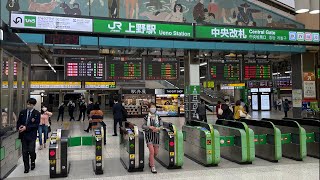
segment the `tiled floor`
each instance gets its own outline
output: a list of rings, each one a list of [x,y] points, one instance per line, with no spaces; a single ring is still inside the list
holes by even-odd
[[[114,180],[123,179],[135,179],[139,180],[148,179],[202,179],[213,179],[217,180],[224,179],[232,179],[254,180],[258,179],[279,180],[319,180],[319,159],[308,157],[302,162],[296,161],[290,159],[284,158],[277,163],[272,163],[258,158],[250,165],[241,165],[222,159],[221,163],[216,167],[204,167],[196,163],[185,157],[184,161],[184,165],[182,169],[172,170],[168,170],[156,162],[158,174],[151,174],[149,168],[145,168],[144,172],[128,173],[123,167],[119,160],[119,137],[112,137],[113,131],[113,122],[111,116],[107,115],[105,119],[107,126],[107,144],[105,148],[104,155],[105,159],[104,174],[98,176],[94,174],[92,167],[92,160],[94,156],[92,147],[75,147],[69,148],[69,159],[71,163],[70,173],[67,179],[110,179]],[[17,168],[12,172],[8,178],[9,180],[36,179],[42,180],[49,179],[49,173],[48,150],[46,149],[37,152],[36,169],[28,174],[23,174],[23,167],[22,158],[20,158]],[[69,126],[71,136],[87,136],[92,135],[82,131],[88,126],[88,121],[82,122],[66,122],[63,124],[55,122],[53,117],[53,123],[52,129],[65,126]],[[251,116],[255,119],[262,118],[275,118],[279,119],[283,117],[283,113],[279,112],[253,112]],[[184,118],[163,118],[163,120],[173,122],[180,129],[184,123]],[[142,119],[137,118],[128,120],[135,123],[140,127],[142,123]],[[214,123],[215,116],[208,115],[209,123]],[[146,150],[145,159],[149,156]]]

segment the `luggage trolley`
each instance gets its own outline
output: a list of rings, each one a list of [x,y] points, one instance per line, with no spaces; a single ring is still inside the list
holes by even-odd
[[[142,131],[140,131],[136,125],[130,122],[125,122],[125,127],[120,128],[120,160],[126,170],[127,168],[128,172],[140,171],[143,171],[144,165],[144,136]]]

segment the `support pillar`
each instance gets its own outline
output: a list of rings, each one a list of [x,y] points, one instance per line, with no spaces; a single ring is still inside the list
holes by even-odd
[[[234,98],[235,102],[234,103],[237,101],[241,99],[241,90],[239,89],[234,89]]]
[[[192,120],[197,120],[197,115],[196,111],[199,103],[200,103],[200,63],[199,58],[196,57],[199,55],[199,51],[189,50],[190,51],[186,51],[185,56],[184,66],[185,70],[185,100],[185,117],[186,123],[187,123]]]
[[[64,94],[60,89],[59,94],[59,106],[63,101],[64,103]]]
[[[292,90],[301,90],[303,93],[303,83],[302,79],[303,79],[302,75],[303,71],[302,54],[293,54],[291,57],[291,61],[292,71],[291,75],[292,83]],[[293,118],[301,118],[301,112],[302,112],[301,108],[302,103],[300,106],[300,107],[294,107],[292,108],[293,114]]]

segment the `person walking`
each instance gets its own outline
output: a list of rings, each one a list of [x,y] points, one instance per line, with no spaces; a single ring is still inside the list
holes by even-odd
[[[283,108],[285,115],[286,118],[288,116],[288,112],[290,108],[289,106],[289,102],[288,99],[285,99],[284,103],[283,104]]]
[[[88,128],[85,130],[84,131],[88,133],[89,133],[90,129],[94,129],[98,127],[98,123],[99,123],[103,126],[104,132],[104,145],[106,145],[106,125],[103,121],[103,117],[104,113],[101,111],[98,103],[97,103],[93,105],[93,109],[90,112],[89,117],[90,119]]]
[[[85,116],[87,108],[87,103],[86,105],[85,99],[82,99],[79,104],[79,108],[80,112],[78,120],[79,122],[82,118],[84,122],[85,119]]]
[[[48,129],[50,125],[49,123],[49,119],[52,115],[52,113],[47,110],[47,107],[43,106],[42,108],[40,122],[38,130],[39,136],[39,143],[40,145],[39,150],[43,150],[41,149],[46,148],[46,142],[48,138]],[[42,132],[44,135],[44,141],[42,141]]]
[[[70,121],[75,120],[74,115],[75,105],[76,104],[71,101],[73,100],[70,100],[67,106],[68,106],[68,110],[70,118]]]
[[[65,106],[66,105],[62,102],[59,106],[58,109],[58,111],[59,115],[58,113],[57,123],[59,120],[61,116],[61,118],[63,123],[64,116]]]
[[[93,100],[94,99],[90,98],[87,108],[87,112],[88,120],[90,119],[90,113],[93,109],[94,107]]]
[[[277,101],[278,110],[281,111],[282,107],[282,101],[280,97]]]
[[[247,113],[244,109],[243,105],[241,105],[241,100],[240,100],[236,101],[236,102],[234,110],[234,118],[235,120],[239,120],[241,118],[245,118],[245,117]]]
[[[149,167],[151,168],[151,172],[153,173],[157,173],[155,166],[155,157],[158,155],[159,151],[160,135],[160,131],[162,128],[163,124],[160,117],[156,112],[156,108],[155,104],[151,103],[149,105],[149,111],[150,111],[147,116],[145,116],[144,120],[144,124],[142,125],[142,129],[144,129],[146,142],[149,150]]]
[[[205,103],[202,99],[201,104],[198,105],[197,112],[199,116],[199,120],[202,121],[207,122],[206,107]]]
[[[113,136],[117,136],[117,125],[119,122],[119,126],[122,127],[123,112],[123,108],[121,103],[119,103],[117,98],[115,98],[113,108],[114,124],[114,132]]]
[[[34,109],[35,106],[37,102],[34,98],[31,98],[27,100],[27,109],[23,110],[19,113],[19,117],[17,123],[17,129],[19,132],[19,139],[21,139],[22,146],[22,150],[24,166],[24,173],[29,173],[30,167],[29,160],[31,160],[31,170],[34,170],[35,168],[36,153],[35,150],[36,143],[37,133],[39,127],[40,119],[40,112]]]

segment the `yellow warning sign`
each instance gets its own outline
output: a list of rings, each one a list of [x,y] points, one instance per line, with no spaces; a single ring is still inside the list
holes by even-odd
[[[212,151],[210,150],[208,150],[208,154],[212,154]]]
[[[174,156],[174,152],[170,152],[170,156]]]
[[[102,157],[100,156],[96,156],[96,161],[101,161]]]
[[[56,164],[56,160],[50,160],[50,164],[52,165]]]
[[[135,157],[135,155],[134,154],[130,154],[130,159],[134,159]]]

